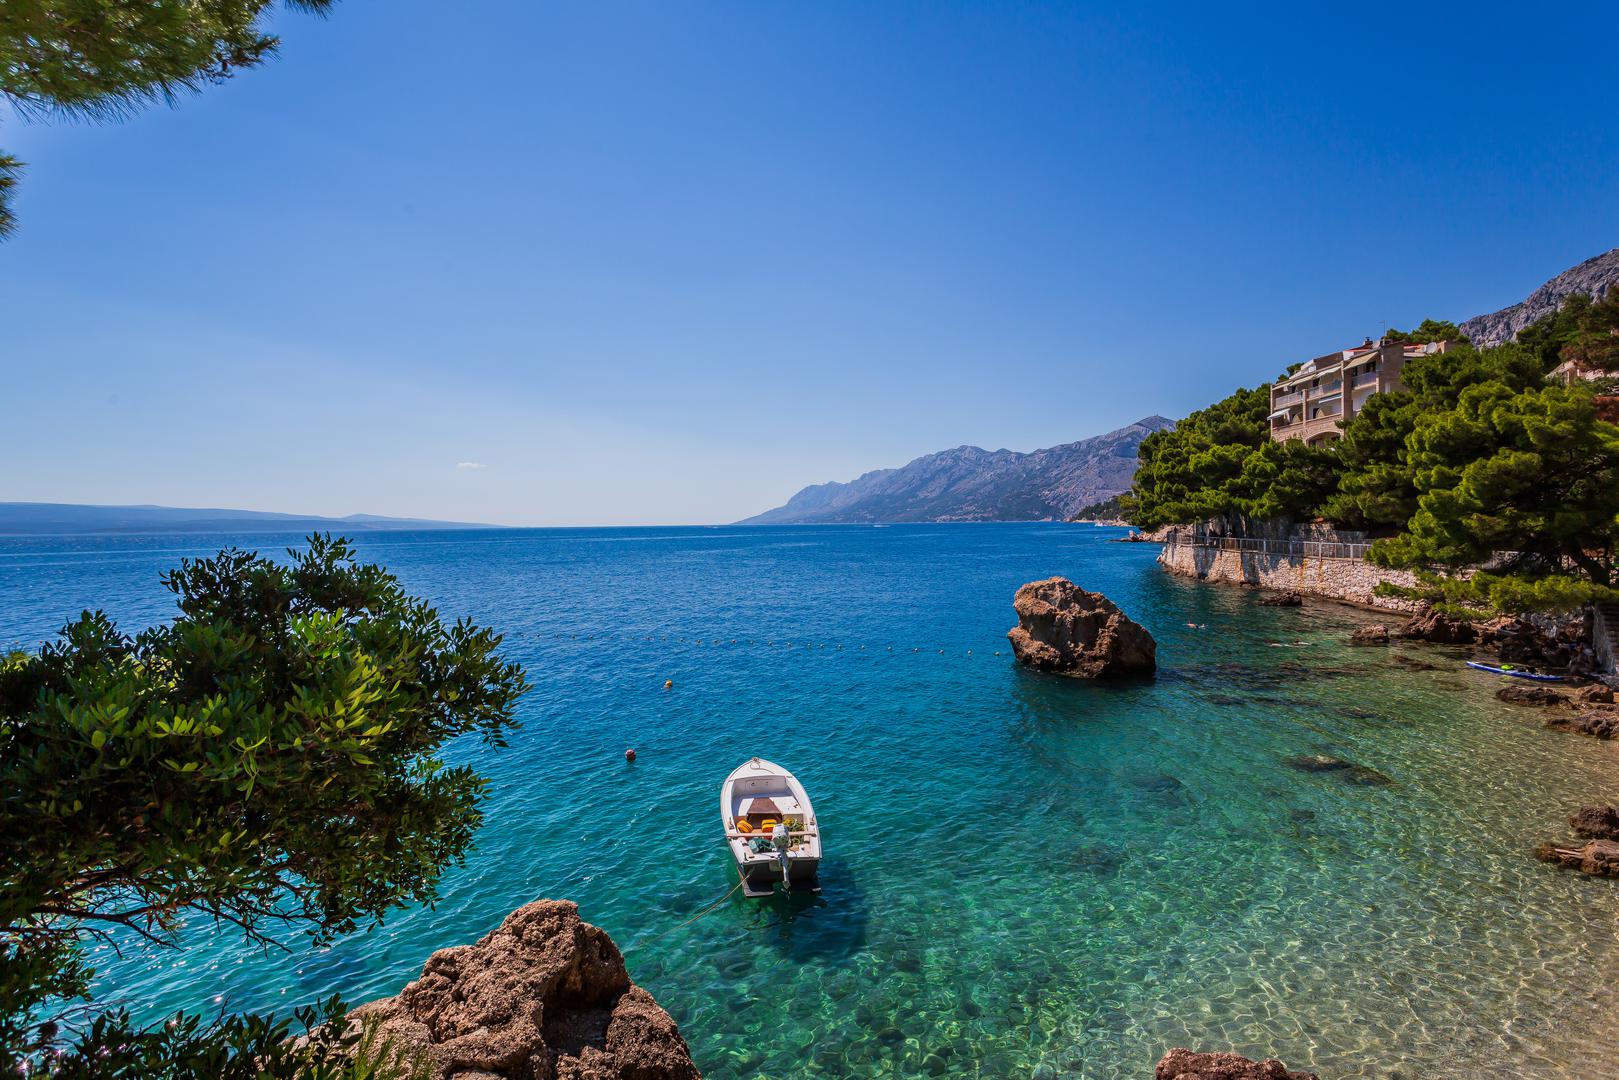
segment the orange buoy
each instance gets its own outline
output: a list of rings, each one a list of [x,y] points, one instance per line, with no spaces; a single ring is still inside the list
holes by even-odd
[[[666,679],[663,688],[666,690],[672,689],[674,685],[672,679]]]

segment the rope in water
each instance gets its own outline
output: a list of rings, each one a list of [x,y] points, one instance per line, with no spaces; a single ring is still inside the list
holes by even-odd
[[[708,913],[716,909],[744,885],[741,879],[725,894],[707,907],[688,919],[655,935],[643,942],[632,943],[628,948],[635,948],[653,943],[657,941],[671,933],[690,925]]]

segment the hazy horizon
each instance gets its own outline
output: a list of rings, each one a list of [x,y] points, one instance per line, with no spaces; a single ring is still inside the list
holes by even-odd
[[[1580,13],[1587,34],[1507,8],[1204,9],[830,3],[807,8],[488,3],[471,16],[414,0],[341,0],[328,20],[278,12],[281,58],[202,94],[107,125],[0,117],[0,144],[29,164],[17,198],[20,232],[0,247],[8,408],[0,448],[13,463],[0,500],[229,508],[341,517],[350,513],[526,525],[719,524],[762,512],[809,484],[846,479],[962,444],[1027,451],[1097,435],[1153,414],[1176,418],[1297,361],[1427,317],[1459,320],[1515,302],[1553,274],[1618,244],[1619,158],[1603,70],[1586,53],[1619,19],[1606,7]]]

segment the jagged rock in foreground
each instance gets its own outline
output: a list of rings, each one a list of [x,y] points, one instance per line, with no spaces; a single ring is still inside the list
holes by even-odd
[[[1406,639],[1422,640],[1440,644],[1472,644],[1481,640],[1480,632],[1473,623],[1452,617],[1429,607],[1414,615],[1399,632],[1399,636]]]
[[[1299,1071],[1290,1071],[1277,1059],[1256,1061],[1231,1053],[1197,1053],[1180,1047],[1167,1052],[1156,1066],[1155,1080],[1319,1080],[1317,1074]]]
[[[1546,720],[1545,727],[1588,735],[1601,739],[1619,738],[1619,710],[1612,708],[1590,708],[1571,715],[1554,715]]]
[[[1596,876],[1619,876],[1619,841],[1598,839],[1592,840],[1577,848],[1563,847],[1549,843],[1541,844],[1536,853],[1540,859]]]
[[[1090,679],[1152,674],[1156,667],[1156,644],[1149,632],[1129,618],[1104,595],[1086,591],[1065,578],[1056,577],[1023,585],[1013,599],[1020,624],[1007,633],[1017,661],[1043,671]]]
[[[1349,643],[1355,645],[1385,645],[1389,643],[1390,637],[1390,631],[1386,625],[1378,624],[1373,624],[1356,628],[1350,635]]]
[[[1495,696],[1502,701],[1515,704],[1539,707],[1565,705],[1569,703],[1569,699],[1566,695],[1544,686],[1529,684],[1510,683],[1497,690]]]
[[[425,1053],[435,1066],[435,1080],[697,1080],[699,1073],[672,1018],[645,991],[631,984],[621,954],[605,932],[582,921],[572,901],[539,900],[512,912],[497,929],[475,944],[433,952],[419,977],[394,997],[367,1003],[350,1014],[356,1024],[379,1023],[379,1034],[408,1053]]]
[[[1303,602],[1302,594],[1297,591],[1292,590],[1271,594],[1261,598],[1258,603],[1265,606],[1287,607],[1296,606],[1301,606]]]
[[[1577,690],[1574,695],[1576,702],[1586,704],[1613,704],[1616,698],[1612,689],[1602,683],[1592,683]]]
[[[1569,825],[1578,836],[1591,839],[1619,840],[1619,810],[1610,805],[1582,807],[1569,817]]]

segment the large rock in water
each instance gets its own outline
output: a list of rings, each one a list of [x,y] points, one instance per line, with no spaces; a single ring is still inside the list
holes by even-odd
[[[621,954],[605,932],[582,921],[572,901],[539,900],[516,910],[495,930],[474,945],[451,947],[431,954],[419,979],[408,984],[397,997],[371,1002],[350,1013],[356,1024],[379,1023],[379,1036],[408,1053],[423,1053],[433,1062],[436,1080],[697,1080],[700,1075],[672,1018],[643,990],[631,984]]]
[[[1200,1053],[1181,1048],[1171,1049],[1158,1063],[1155,1072],[1155,1080],[1319,1080],[1317,1074],[1289,1070],[1277,1059],[1255,1061],[1230,1052]]]
[[[1427,606],[1411,618],[1399,632],[1401,638],[1423,640],[1440,644],[1471,644],[1481,641],[1482,635],[1473,623],[1447,615]]]
[[[1114,603],[1101,594],[1086,591],[1065,578],[1056,577],[1023,585],[1013,598],[1020,625],[1007,632],[1015,657],[1022,663],[1041,670],[1082,678],[1107,678],[1154,673],[1156,642],[1144,628],[1127,617]]]

